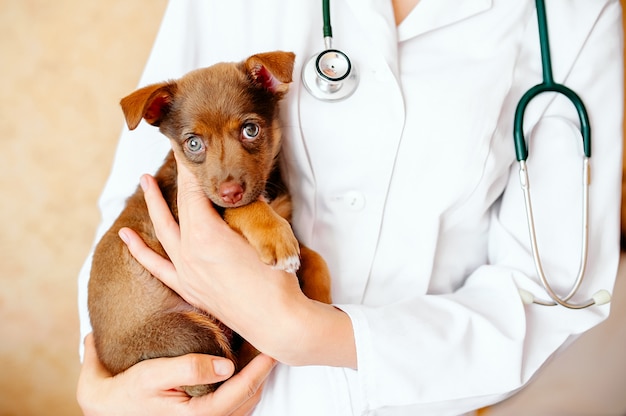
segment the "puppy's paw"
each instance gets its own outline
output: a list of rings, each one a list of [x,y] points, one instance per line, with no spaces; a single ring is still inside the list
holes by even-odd
[[[262,201],[256,201],[245,206],[225,210],[224,218],[231,227],[242,234],[255,249],[263,262],[278,269],[296,273],[300,266],[300,246],[288,221],[279,215],[266,203]]]
[[[278,262],[272,266],[276,269],[283,270],[290,273],[295,273],[300,267],[300,258],[297,256],[293,256],[283,260],[286,261],[276,261]]]
[[[254,241],[250,241],[257,251],[261,260],[265,263],[272,266],[277,269],[284,270],[291,273],[295,273],[300,268],[300,254],[299,245],[288,222],[280,218],[280,226],[276,226],[263,235],[263,237]]]

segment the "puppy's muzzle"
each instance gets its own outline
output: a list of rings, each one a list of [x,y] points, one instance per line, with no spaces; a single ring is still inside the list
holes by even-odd
[[[243,197],[244,191],[244,187],[240,183],[233,181],[228,181],[221,184],[218,189],[218,193],[223,202],[229,205],[234,205],[241,201]]]

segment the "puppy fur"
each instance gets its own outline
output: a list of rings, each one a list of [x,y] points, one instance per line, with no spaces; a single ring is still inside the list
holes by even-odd
[[[155,176],[165,199],[177,220],[177,182],[176,159],[187,166],[198,179],[204,192],[232,228],[243,235],[257,251],[262,261],[279,268],[297,272],[304,294],[313,299],[330,304],[330,278],[325,262],[318,254],[298,243],[290,227],[291,203],[277,163],[282,139],[278,119],[279,102],[287,91],[292,75],[294,54],[279,51],[254,55],[239,63],[221,63],[191,72],[178,80],[151,85],[137,90],[120,101],[129,129],[135,129],[142,119],[155,126],[171,140],[172,150]],[[142,193],[139,188],[127,201],[126,207],[95,249],[88,291],[88,305],[98,357],[112,374],[116,374],[145,359],[200,353],[223,356],[233,360],[239,370],[251,358],[253,349],[215,318],[190,305],[152,275],[132,257],[117,233],[123,226],[137,231],[148,246],[163,256],[167,256],[155,234]],[[191,396],[203,395],[216,389],[216,385],[180,386]]]

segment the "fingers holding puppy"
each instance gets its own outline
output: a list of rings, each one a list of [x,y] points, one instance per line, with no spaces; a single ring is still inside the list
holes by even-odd
[[[144,193],[144,197],[148,210],[150,218],[152,222],[158,239],[170,258],[175,262],[179,258],[181,234],[180,226],[174,217],[166,201],[163,197],[161,190],[156,180],[153,176],[145,174],[140,179],[140,185]]]
[[[222,219],[215,209],[202,188],[198,180],[187,167],[187,166],[176,157],[177,169],[177,173],[178,195],[177,193],[180,226],[183,234],[187,232],[193,232],[197,227],[198,222],[208,223],[212,226],[224,226]]]
[[[143,361],[115,376],[110,375],[98,360],[92,335],[88,335],[85,340],[85,354],[77,388],[77,401],[86,416],[114,414],[127,415],[149,414],[154,415],[185,414],[192,415],[211,414],[218,415],[247,415],[258,403],[264,382],[274,367],[275,361],[268,356],[259,355],[237,375],[233,376],[234,366],[232,362],[223,358],[200,354],[190,354],[178,357],[153,359]],[[181,385],[213,383],[227,380],[214,392],[205,396],[190,398],[177,387]],[[129,395],[134,397],[138,400],[128,400]]]
[[[185,299],[189,303],[223,319],[223,310],[231,310],[227,306],[221,307],[221,300],[235,298],[222,291],[230,292],[239,290],[241,285],[222,287],[217,276],[223,275],[228,268],[228,275],[255,275],[250,270],[257,271],[260,263],[257,254],[241,235],[231,229],[222,219],[202,192],[197,180],[183,164],[179,164],[178,177],[178,223],[170,210],[154,177],[145,174],[141,179],[141,184],[151,220],[158,238],[170,259],[162,257],[147,246],[137,233],[125,228],[120,231],[120,236],[127,245],[133,257],[155,276]],[[230,273],[231,267],[242,267],[247,271],[240,273]]]
[[[147,246],[142,238],[132,229],[125,227],[120,230],[118,234],[125,244],[134,258],[147,270],[154,276],[169,286],[168,283],[173,282],[177,279],[176,270],[171,261],[163,257]]]
[[[194,270],[186,270],[194,263],[184,261],[185,257],[194,256],[196,248],[211,243],[209,236],[217,234],[206,230],[223,222],[210,203],[201,193],[195,179],[184,166],[179,165],[178,182],[178,201],[179,215],[178,222],[174,217],[167,203],[155,178],[150,175],[142,175],[140,182],[150,217],[157,237],[170,259],[163,258],[146,245],[138,234],[126,228],[120,231],[120,236],[127,245],[131,253],[144,267],[165,284],[184,297],[187,302],[206,310],[203,296],[193,296],[196,292],[188,287],[189,280],[181,279],[181,275],[194,275]],[[202,223],[202,227],[197,226]]]

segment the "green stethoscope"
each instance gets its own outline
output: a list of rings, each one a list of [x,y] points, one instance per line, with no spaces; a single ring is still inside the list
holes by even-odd
[[[592,298],[580,304],[570,302],[582,284],[587,262],[589,231],[589,200],[591,141],[591,132],[589,118],[583,102],[576,93],[564,85],[554,82],[552,71],[546,13],[544,0],[536,0],[536,4],[541,54],[543,77],[543,81],[526,92],[520,100],[516,109],[514,120],[514,137],[516,156],[520,166],[520,182],[524,195],[529,232],[535,267],[543,286],[550,297],[552,301],[547,301],[535,298],[529,291],[520,290],[523,301],[527,304],[533,303],[549,306],[560,305],[573,309],[581,309],[594,305],[600,305],[610,302],[611,296],[607,290],[601,290],[595,293]],[[545,92],[552,92],[563,95],[574,105],[579,117],[584,152],[583,163],[583,198],[582,243],[579,269],[575,282],[568,294],[563,297],[559,296],[550,285],[544,272],[539,254],[531,202],[529,178],[526,162],[528,155],[528,150],[523,131],[524,111],[533,98]]]
[[[590,174],[589,165],[591,154],[591,132],[589,118],[583,102],[576,93],[564,85],[553,80],[546,13],[544,0],[536,0],[536,4],[543,76],[543,81],[526,92],[519,101],[514,118],[514,140],[516,156],[520,166],[519,175],[524,196],[531,246],[536,270],[543,286],[550,297],[551,301],[536,298],[528,291],[520,289],[521,298],[526,305],[532,303],[548,306],[560,305],[572,309],[580,309],[595,305],[600,305],[610,302],[611,296],[607,290],[597,291],[590,299],[580,304],[569,302],[581,287],[587,263],[589,234],[589,223],[588,219]],[[573,286],[567,295],[562,297],[553,290],[544,272],[538,248],[531,201],[530,188],[527,165],[528,151],[523,131],[524,113],[531,100],[544,92],[551,92],[563,95],[573,104],[578,113],[583,143],[584,156],[583,161],[583,205],[582,244],[579,271]],[[314,97],[324,101],[337,101],[349,98],[358,86],[358,78],[354,67],[345,53],[332,47],[332,31],[330,20],[329,0],[322,0],[323,22],[323,30],[325,50],[314,56],[303,66],[302,77],[304,86]]]

